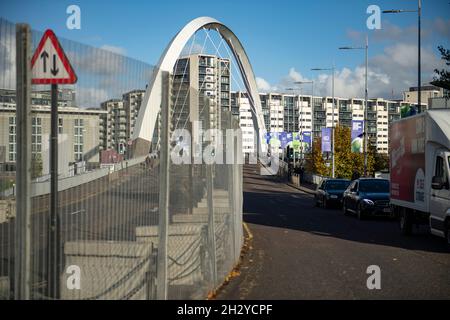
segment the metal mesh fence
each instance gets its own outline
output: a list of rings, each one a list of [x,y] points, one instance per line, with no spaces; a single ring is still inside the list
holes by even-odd
[[[58,93],[58,203],[56,228],[50,222],[50,177],[49,173],[50,95],[48,86],[31,86],[31,127],[29,131],[31,146],[31,206],[28,244],[30,261],[26,269],[30,280],[26,285],[29,299],[202,299],[220,284],[238,260],[242,243],[242,165],[238,164],[242,149],[238,120],[210,99],[203,97],[199,88],[186,90],[181,111],[177,102],[181,94],[173,89],[174,75],[169,76],[162,89],[168,90],[169,102],[161,107],[170,109],[168,125],[158,122],[152,145],[157,147],[140,156],[133,154],[130,143],[149,79],[158,71],[152,66],[116,53],[64,39],[59,39],[78,77],[78,84],[60,86]],[[0,18],[0,299],[24,298],[15,290],[24,277],[18,276],[17,259],[17,225],[16,200],[16,118],[15,25]],[[224,163],[174,163],[172,155],[180,144],[174,129],[183,127],[192,133],[192,123],[187,116],[194,114],[204,129],[217,129],[219,133],[212,140],[215,146],[209,149],[214,156],[222,147]],[[161,163],[161,145],[168,142],[158,140],[164,129],[170,140],[168,161]],[[160,208],[163,184],[167,180],[169,188],[167,210]],[[32,52],[42,36],[42,32],[32,31]],[[195,154],[186,141],[181,144],[192,161]],[[233,144],[226,140],[226,129],[234,129]],[[226,164],[226,153],[233,153],[233,160]],[[202,140],[199,144],[206,148],[209,144]],[[186,99],[186,95],[200,97],[196,99]],[[162,224],[162,217],[168,219],[168,224]]]

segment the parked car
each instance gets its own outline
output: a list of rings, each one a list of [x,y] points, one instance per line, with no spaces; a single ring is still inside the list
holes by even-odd
[[[331,205],[341,205],[343,194],[346,189],[351,181],[344,179],[327,179],[321,182],[316,190],[315,195],[315,202],[317,206],[321,206],[327,209]]]
[[[392,214],[390,206],[390,193],[389,180],[385,179],[367,178],[359,178],[361,179],[354,180],[348,187],[343,196],[343,206],[342,206],[344,214],[351,212],[357,215],[359,219],[363,219],[366,216],[388,216],[392,217]]]

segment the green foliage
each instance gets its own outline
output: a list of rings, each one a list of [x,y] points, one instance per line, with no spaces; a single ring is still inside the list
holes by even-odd
[[[313,141],[313,151],[311,157],[311,171],[319,175],[327,176],[330,174],[330,170],[325,164],[325,162],[322,154],[321,145],[321,141],[320,137],[316,137]],[[308,171],[308,166],[307,169]]]
[[[448,88],[450,85],[450,71],[444,69],[440,70],[436,69],[433,71],[438,75],[434,77],[434,81],[438,81],[441,85],[445,85]],[[446,49],[442,46],[438,46],[438,50],[440,51],[441,55],[441,59],[444,60],[447,66],[450,66],[450,50]]]
[[[38,177],[42,176],[43,168],[43,164],[42,157],[40,153],[37,153],[32,155],[31,172],[31,178],[34,179]]]
[[[351,179],[355,170],[359,175],[363,175],[364,171],[364,154],[360,153],[351,153],[351,130],[346,127],[337,126],[335,129],[335,174],[336,178],[340,178]],[[318,137],[314,139],[313,146],[313,152],[311,156],[311,165],[307,166],[307,170],[310,169],[317,174],[327,176],[331,176],[332,168],[325,165],[325,161],[322,154],[321,147],[321,139]],[[373,175],[374,170],[376,150],[374,148],[370,148],[367,157],[367,161],[368,175]]]

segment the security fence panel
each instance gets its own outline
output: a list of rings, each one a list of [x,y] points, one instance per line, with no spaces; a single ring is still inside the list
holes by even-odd
[[[219,286],[238,261],[243,240],[242,225],[242,166],[237,159],[242,156],[241,134],[233,135],[233,142],[227,142],[227,130],[240,133],[238,120],[212,96],[201,86],[191,86],[184,73],[186,68],[180,59],[172,70],[160,70],[148,64],[125,56],[113,48],[96,48],[72,40],[58,39],[79,79],[75,85],[58,85],[58,172],[57,213],[52,216],[50,203],[53,195],[50,190],[50,145],[51,95],[49,85],[32,85],[30,93],[31,111],[28,132],[31,143],[28,160],[31,176],[30,193],[31,207],[29,229],[23,228],[23,221],[16,216],[17,120],[16,25],[0,18],[0,299],[26,298],[35,299],[204,299]],[[150,141],[139,140],[139,130],[147,126],[141,122],[144,107],[155,111],[156,123]],[[25,241],[31,250],[20,255],[29,259],[26,271],[30,281],[22,287],[26,278],[20,275],[18,267],[23,265],[15,249]],[[44,32],[31,30],[30,52],[34,52]],[[26,288],[26,295],[18,295],[18,288]],[[155,98],[162,103],[151,106]]]

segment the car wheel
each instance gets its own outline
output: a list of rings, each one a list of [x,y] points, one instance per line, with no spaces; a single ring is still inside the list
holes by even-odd
[[[326,209],[328,208],[327,200],[325,199],[323,199],[323,208]]]
[[[358,204],[357,207],[357,216],[359,220],[364,220],[365,216],[360,204]]]
[[[399,221],[401,233],[404,235],[411,235],[412,233],[412,218],[410,214],[409,215],[405,209],[402,209],[400,215],[400,221]]]

